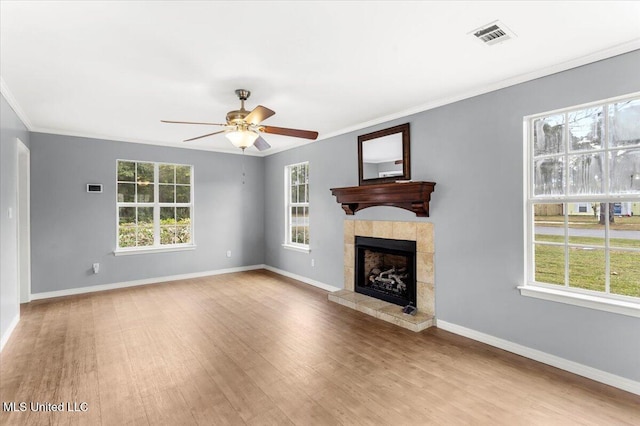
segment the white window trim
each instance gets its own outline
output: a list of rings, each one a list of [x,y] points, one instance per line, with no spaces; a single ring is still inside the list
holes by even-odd
[[[195,169],[193,165],[176,163],[139,160],[116,159],[116,226],[115,247],[113,254],[117,256],[156,253],[193,250],[197,247],[195,240],[195,205],[194,192]],[[118,193],[117,186],[118,181],[117,170],[117,165],[119,161],[125,161],[139,163],[154,163],[154,201],[159,199],[159,165],[191,166],[190,196],[191,203],[160,203],[158,200],[151,203],[139,203],[134,202],[124,203],[117,202]],[[119,221],[119,207],[138,207],[145,204],[149,207],[159,207],[154,210],[154,245],[150,246],[130,247],[120,248],[118,239]],[[191,235],[191,243],[183,244],[161,245],[159,232],[160,214],[160,207],[190,207]]]
[[[625,95],[541,113],[533,114],[523,118],[523,169],[525,176],[523,180],[523,206],[524,250],[524,285],[516,286],[522,296],[562,303],[634,317],[640,317],[640,301],[636,298],[589,291],[576,288],[557,286],[533,281],[532,275],[533,261],[532,245],[533,241],[533,221],[531,204],[548,202],[551,197],[546,197],[538,200],[532,195],[531,168],[531,133],[530,123],[534,118],[567,112],[571,110],[612,103],[640,96],[640,91]],[[629,194],[609,195],[606,187],[606,195],[598,196],[568,196],[558,197],[558,202],[580,202],[585,199],[597,198],[606,202],[619,202],[629,200]],[[607,208],[605,224],[605,236],[609,232]],[[606,170],[608,170],[608,161],[605,161]],[[629,251],[638,251],[634,249]],[[568,244],[566,240],[564,244]]]
[[[619,300],[593,295],[579,293],[572,291],[567,291],[560,288],[547,288],[539,285],[528,285],[518,286],[521,295],[523,296],[589,308],[604,311],[635,317],[640,317],[640,304],[638,303]]]
[[[291,206],[289,200],[291,188],[290,175],[290,168],[305,164],[309,165],[309,161],[304,161],[299,163],[289,164],[284,167],[284,192],[285,197],[284,204],[284,240],[282,247],[285,249],[305,253],[310,253],[311,251],[310,244],[295,243],[291,242],[290,227],[290,210]],[[310,212],[310,202],[304,203],[308,208]]]
[[[310,247],[305,245],[297,245],[284,243],[283,242],[282,247],[288,250],[305,253],[310,253],[311,251]]]
[[[181,244],[177,245],[158,247],[153,247],[129,248],[123,248],[115,250],[113,253],[116,256],[138,255],[139,254],[154,253],[169,252],[182,251],[195,250],[196,246],[195,244]]]

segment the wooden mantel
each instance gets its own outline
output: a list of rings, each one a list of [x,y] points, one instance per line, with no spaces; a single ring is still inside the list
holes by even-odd
[[[411,181],[411,182],[376,184],[351,187],[335,188],[331,189],[332,195],[336,196],[337,202],[341,204],[346,214],[351,215],[358,211],[369,207],[378,206],[392,206],[405,209],[413,212],[420,217],[428,217],[430,197],[436,184],[433,182]]]

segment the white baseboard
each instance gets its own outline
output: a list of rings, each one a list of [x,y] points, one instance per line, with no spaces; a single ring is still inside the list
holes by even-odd
[[[593,380],[602,383],[615,387],[634,394],[640,395],[640,382],[629,379],[581,364],[553,355],[521,345],[461,326],[441,320],[437,320],[437,327],[444,330],[493,346],[534,360]]]
[[[313,286],[332,292],[338,291],[342,289],[328,284],[327,284],[299,275],[267,265],[263,265],[264,269],[278,274],[286,277],[294,279]]]
[[[31,294],[31,300],[44,299],[95,292],[123,288],[151,284],[172,281],[197,278],[216,275],[260,269],[267,269],[264,264],[230,268],[192,273],[144,279],[108,284],[84,287],[68,289],[56,291],[37,293]]]
[[[18,324],[20,319],[20,315],[21,314],[17,313],[12,320],[7,330],[0,340],[0,352],[3,350],[5,345],[8,341],[15,328]]]

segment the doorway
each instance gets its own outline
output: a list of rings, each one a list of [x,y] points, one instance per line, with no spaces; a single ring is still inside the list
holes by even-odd
[[[19,303],[28,303],[31,299],[31,273],[30,250],[30,149],[19,139],[17,139],[17,151],[18,155],[17,164],[18,179],[17,192],[17,227],[18,263]]]

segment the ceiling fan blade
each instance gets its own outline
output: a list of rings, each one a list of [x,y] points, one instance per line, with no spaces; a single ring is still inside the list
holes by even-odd
[[[256,125],[270,117],[276,113],[275,112],[263,106],[259,105],[251,111],[245,118],[245,122]]]
[[[215,123],[201,122],[196,122],[176,121],[162,120],[160,121],[164,123],[183,124],[207,125],[226,126],[226,124]]]
[[[314,131],[311,131],[295,129],[286,128],[270,126],[261,126],[260,130],[267,133],[295,137],[315,140],[318,136],[318,132]]]
[[[270,148],[272,146],[265,141],[260,135],[256,140],[255,139],[254,145],[259,151],[263,151]]]
[[[227,130],[221,130],[223,131],[219,131],[207,134],[189,139],[183,141],[186,142],[191,141],[199,139],[210,136],[221,133],[223,133]]]

